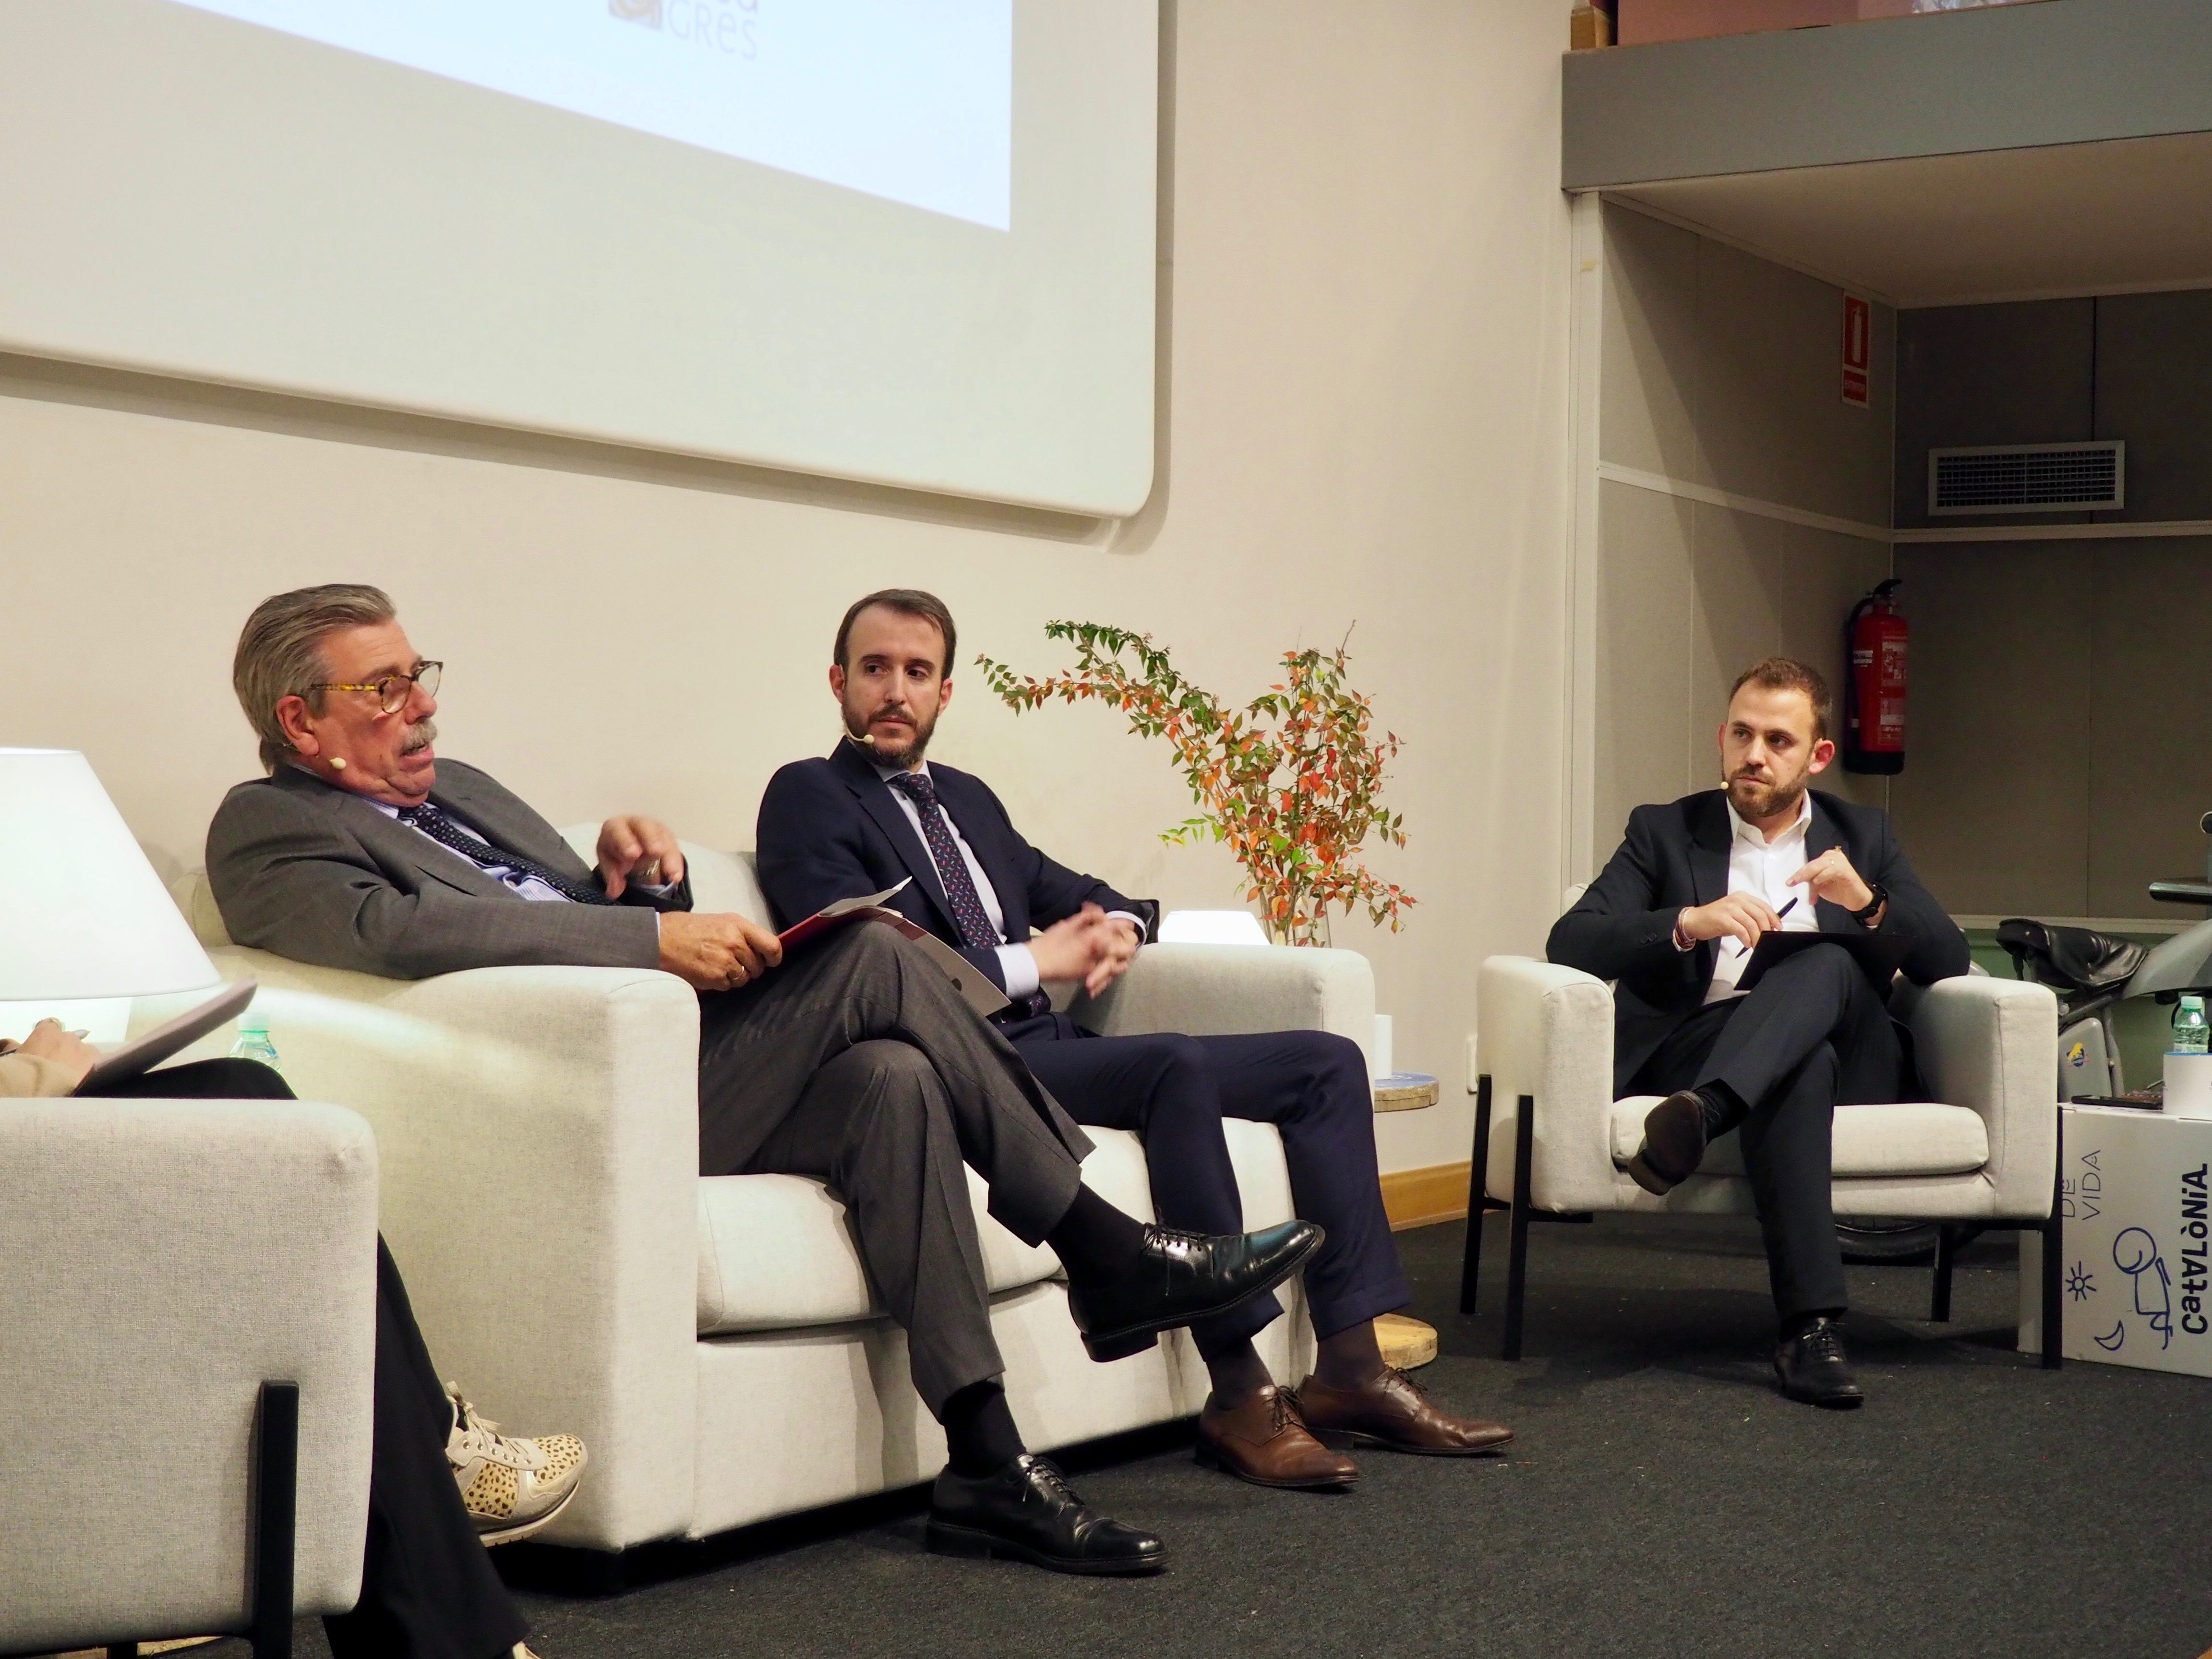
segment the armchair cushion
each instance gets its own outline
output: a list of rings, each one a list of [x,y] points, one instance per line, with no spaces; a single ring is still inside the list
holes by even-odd
[[[699,1181],[698,1332],[702,1336],[797,1328],[881,1317],[884,1310],[868,1283],[841,1204],[818,1181],[796,1176],[748,1175]],[[1272,1224],[1292,1215],[1277,1135],[1270,1126],[1238,1122],[1225,1126],[1249,1226]],[[1060,1275],[1060,1263],[1049,1246],[1026,1246],[988,1213],[988,1188],[971,1169],[966,1171],[989,1291],[994,1297]],[[1085,1184],[1139,1221],[1153,1218],[1147,1170],[1139,1138],[1127,1131],[1093,1128],[1094,1150],[1083,1164]]]
[[[1837,1179],[1961,1175],[1979,1171],[1988,1161],[1989,1139],[1983,1117],[1968,1108],[1930,1103],[1844,1105],[1834,1113],[1833,1174]],[[1641,1144],[1644,1116],[1661,1097],[1640,1095],[1615,1101],[1610,1114],[1611,1151],[1614,1165],[1624,1168]],[[1745,1172],[1738,1134],[1730,1132],[1711,1143],[1699,1168],[1700,1175],[1742,1177]]]
[[[845,1207],[816,1179],[784,1175],[744,1175],[699,1180],[698,1333],[704,1335],[844,1323],[881,1316],[884,1311],[867,1279],[845,1218]],[[1060,1269],[1049,1247],[1027,1247],[986,1212],[988,1189],[972,1170],[967,1172],[989,1291],[994,1296],[1053,1277]]]

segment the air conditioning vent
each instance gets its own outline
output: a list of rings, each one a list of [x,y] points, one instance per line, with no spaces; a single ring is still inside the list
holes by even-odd
[[[2124,443],[2115,441],[2082,443],[2001,447],[1936,448],[1929,452],[1929,513],[1934,516],[1992,514],[2119,509],[2124,506]]]

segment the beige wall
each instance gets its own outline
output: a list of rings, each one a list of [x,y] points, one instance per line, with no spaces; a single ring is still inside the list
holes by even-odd
[[[1888,526],[1894,313],[1875,307],[1871,407],[1848,407],[1839,398],[1840,289],[1669,223],[1609,204],[1603,209],[1596,454],[1601,462],[1711,490],[1875,527]],[[1716,784],[1715,733],[1732,678],[1757,658],[1781,652],[1807,659],[1840,684],[1842,623],[1855,599],[1889,571],[1887,544],[1610,479],[1599,483],[1594,602],[1593,858],[1601,864],[1616,845],[1629,809]],[[1879,782],[1847,778],[1837,766],[1821,787],[1879,801]]]
[[[1260,690],[1281,649],[1352,635],[1358,679],[1408,744],[1390,788],[1413,843],[1376,862],[1423,901],[1401,937],[1340,925],[1337,939],[1370,953],[1401,1062],[1446,1079],[1446,1109],[1380,1120],[1386,1169],[1465,1158],[1464,1043],[1481,955],[1540,946],[1560,875],[1566,214],[1558,191],[1557,88],[1565,7],[1506,0],[1358,6],[1204,0],[1176,18],[1171,388],[1164,496],[1120,531],[864,495],[756,476],[0,361],[0,540],[9,575],[0,741],[82,747],[163,868],[197,864],[205,821],[225,787],[254,770],[252,743],[227,690],[228,656],[244,612],[274,588],[343,577],[388,586],[420,650],[447,659],[441,748],[491,769],[560,823],[628,808],[662,814],[697,840],[748,847],[759,790],[777,763],[828,750],[836,728],[822,678],[836,617],[856,592],[895,580],[937,589],[960,618],[963,648],[1048,666],[1041,623],[1066,615],[1151,629],[1202,683],[1239,697]],[[1235,902],[1232,866],[1218,850],[1168,851],[1153,836],[1188,810],[1164,754],[1088,709],[1015,718],[985,702],[971,672],[942,731],[939,753],[990,776],[1031,836],[1064,858],[1176,907]]]

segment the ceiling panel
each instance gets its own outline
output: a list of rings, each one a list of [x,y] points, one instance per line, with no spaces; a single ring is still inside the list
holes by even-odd
[[[2099,143],[1911,158],[1641,184],[1608,193],[1632,204],[1642,204],[1747,248],[1908,307],[2212,285],[2212,132]]]

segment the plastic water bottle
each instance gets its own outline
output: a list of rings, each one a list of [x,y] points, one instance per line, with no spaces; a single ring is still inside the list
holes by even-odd
[[[2203,996],[2195,994],[2184,994],[2179,999],[2172,1020],[2172,1038],[2169,1053],[2176,1054],[2205,1054],[2212,1051],[2212,1025],[2208,1025]]]
[[[277,1051],[270,1039],[264,1019],[251,1016],[240,1020],[235,1042],[230,1051],[230,1058],[257,1061],[281,1073],[282,1069]]]

